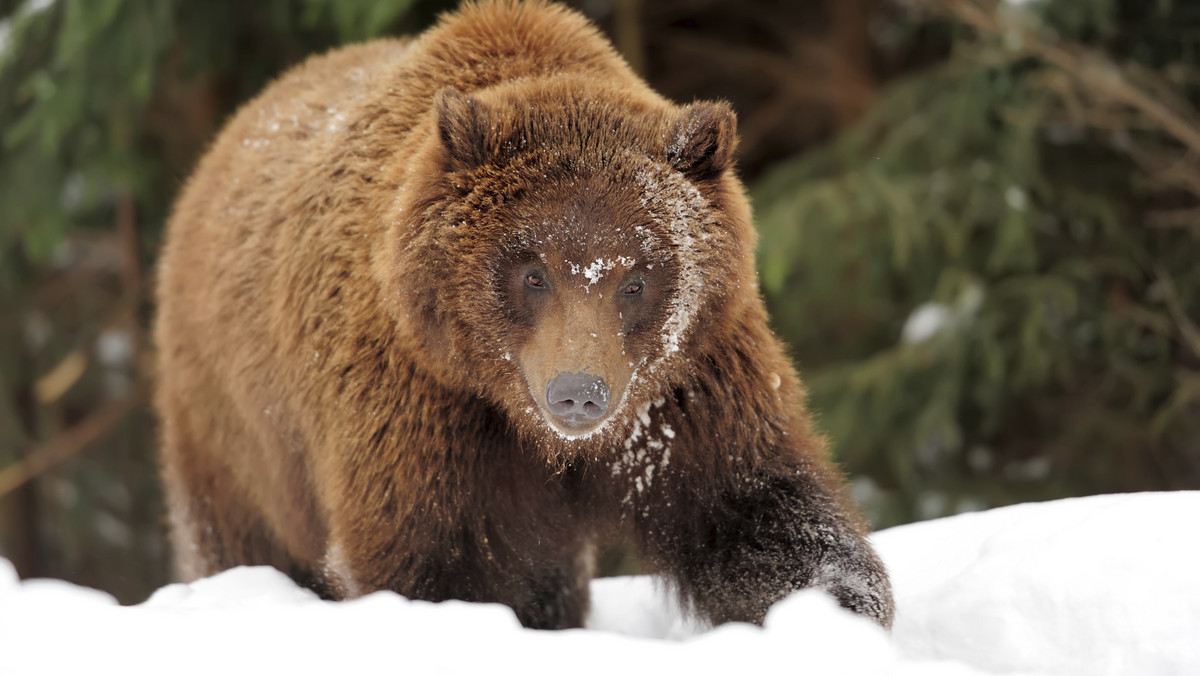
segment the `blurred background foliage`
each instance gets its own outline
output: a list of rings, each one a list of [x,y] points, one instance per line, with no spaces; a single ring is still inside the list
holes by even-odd
[[[1116,491],[1200,488],[1200,125],[1200,4],[1178,0],[816,0],[801,2],[690,0],[580,0],[570,3],[596,21],[655,89],[676,100],[728,98],[739,112],[741,165],[758,213],[763,288],[777,328],[791,345],[821,421],[874,524],[883,526],[1016,502]],[[169,571],[154,464],[154,424],[146,406],[154,349],[146,339],[155,253],[172,198],[225,118],[281,71],[314,53],[371,36],[417,33],[455,2],[445,0],[0,0],[0,551],[25,576],[65,577],[137,602],[166,581]]]

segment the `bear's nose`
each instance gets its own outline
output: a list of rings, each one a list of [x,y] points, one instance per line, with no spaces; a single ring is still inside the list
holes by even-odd
[[[579,373],[567,373],[555,377],[547,386],[546,401],[551,413],[570,422],[577,423],[596,420],[602,416],[607,409],[609,397],[609,388],[602,379],[591,375]]]

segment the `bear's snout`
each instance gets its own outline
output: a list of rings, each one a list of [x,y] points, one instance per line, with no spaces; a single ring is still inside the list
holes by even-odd
[[[607,410],[609,398],[609,388],[602,378],[582,373],[567,373],[556,376],[547,386],[546,399],[547,408],[553,415],[570,424],[577,425],[594,421],[602,417]]]

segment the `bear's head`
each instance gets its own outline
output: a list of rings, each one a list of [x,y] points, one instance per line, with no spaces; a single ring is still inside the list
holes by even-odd
[[[518,431],[557,458],[598,454],[629,426],[637,408],[685,380],[718,338],[707,329],[731,324],[723,317],[757,293],[751,255],[754,238],[741,185],[732,171],[736,119],[727,104],[703,102],[677,108],[646,92],[609,91],[581,79],[563,76],[464,95],[446,88],[434,100],[427,146],[412,165],[395,208],[396,224],[385,261],[403,319],[446,381],[470,389],[494,404]]]

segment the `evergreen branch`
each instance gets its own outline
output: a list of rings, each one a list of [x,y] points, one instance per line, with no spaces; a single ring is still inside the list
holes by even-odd
[[[1200,156],[1200,116],[1180,97],[1175,95],[1172,87],[1155,76],[1127,65],[1117,64],[1100,52],[1082,45],[1053,40],[1021,21],[998,11],[994,5],[986,7],[972,0],[927,0],[926,6],[984,34],[996,37],[1008,37],[1011,45],[1015,41],[1021,49],[1068,75],[1079,84],[1078,92],[1098,104],[1113,103],[1125,106],[1137,112],[1184,147],[1190,155]],[[1200,197],[1200,185],[1189,178],[1183,188]],[[1080,113],[1082,122],[1089,123],[1096,110]]]

